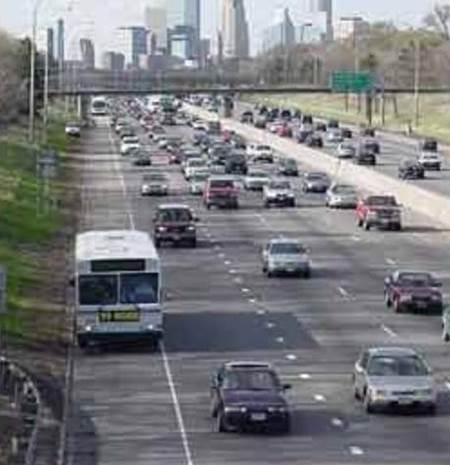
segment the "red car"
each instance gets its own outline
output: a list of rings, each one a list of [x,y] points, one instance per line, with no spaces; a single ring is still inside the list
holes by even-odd
[[[374,226],[380,228],[399,230],[401,230],[401,214],[400,207],[396,201],[395,197],[390,195],[371,195],[359,200],[357,204],[356,210],[358,226],[368,230]]]
[[[204,203],[207,209],[209,209],[213,206],[225,208],[231,208],[236,209],[239,207],[238,198],[238,191],[234,179],[228,176],[211,176],[208,180],[204,189],[203,198]]]
[[[279,125],[276,130],[276,134],[281,137],[292,137],[293,133],[292,129],[289,124],[285,123],[283,123]]]

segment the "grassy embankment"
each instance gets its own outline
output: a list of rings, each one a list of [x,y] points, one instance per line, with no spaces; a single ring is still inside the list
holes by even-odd
[[[7,333],[15,337],[24,337],[25,328],[31,329],[29,323],[33,321],[33,315],[41,309],[43,303],[34,298],[32,289],[38,289],[42,282],[41,269],[42,250],[51,245],[51,241],[61,224],[61,217],[56,200],[60,194],[57,179],[50,182],[49,194],[43,194],[42,183],[36,173],[36,152],[26,142],[24,129],[13,128],[0,139],[0,263],[7,268],[7,304],[8,314],[0,320]],[[49,129],[47,146],[56,150],[62,154],[66,147],[63,122],[53,122]],[[47,197],[52,197],[51,203]]]
[[[259,95],[249,95],[246,100],[255,103],[264,101],[267,105],[281,106],[289,108],[299,108],[304,111],[326,118],[335,118],[343,122],[358,124],[366,122],[364,103],[364,96],[362,100],[363,104],[361,112],[357,112],[357,99],[353,95],[350,99],[349,111],[345,111],[345,103],[344,96],[340,94],[303,94],[299,95],[291,94],[274,94],[265,96]],[[435,137],[450,144],[450,94],[420,95],[420,124],[418,128],[412,128],[417,135]],[[414,95],[397,95],[397,112],[395,111],[392,96],[387,96],[386,100],[385,123],[384,128],[397,132],[405,132],[409,120],[414,124]],[[381,128],[381,108],[379,112],[374,112],[373,124]]]

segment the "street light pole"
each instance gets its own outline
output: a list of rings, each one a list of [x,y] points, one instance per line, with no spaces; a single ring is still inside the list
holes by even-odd
[[[414,115],[415,125],[416,129],[420,123],[420,103],[419,99],[420,95],[419,93],[420,89],[421,73],[421,43],[419,37],[414,40],[415,55],[414,78],[414,94],[415,110]]]
[[[36,40],[37,18],[39,3],[39,1],[36,1],[33,7],[32,20],[32,33],[30,45],[30,74],[29,79],[30,83],[29,92],[29,120],[28,137],[30,144],[34,143],[34,135],[35,113],[35,57],[36,49],[35,44]]]

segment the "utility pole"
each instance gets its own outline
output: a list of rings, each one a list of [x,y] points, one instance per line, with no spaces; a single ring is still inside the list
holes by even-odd
[[[34,5],[33,9],[32,22],[32,35],[30,45],[30,74],[29,78],[30,82],[29,89],[29,118],[28,139],[30,144],[34,144],[35,108],[35,58],[36,48],[35,46],[36,40],[37,18],[39,2],[37,1]]]
[[[414,100],[415,106],[414,115],[415,127],[417,128],[420,123],[420,103],[419,99],[420,95],[419,93],[420,89],[420,82],[421,78],[420,74],[421,68],[421,46],[420,39],[416,38],[414,41],[415,56],[414,63]]]
[[[48,115],[49,91],[49,63],[50,59],[49,54],[50,50],[47,48],[45,56],[44,89],[44,112],[43,116],[44,134],[44,143],[47,143]]]

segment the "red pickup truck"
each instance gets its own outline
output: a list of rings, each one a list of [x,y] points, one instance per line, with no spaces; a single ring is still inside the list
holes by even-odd
[[[207,209],[209,209],[213,206],[225,208],[231,208],[236,209],[239,207],[238,198],[238,188],[237,188],[234,180],[228,176],[211,176],[208,180],[204,189],[203,198],[204,203]]]
[[[388,195],[370,195],[358,201],[356,210],[358,226],[368,230],[373,226],[386,229],[399,230],[402,228],[400,207],[394,196]]]

